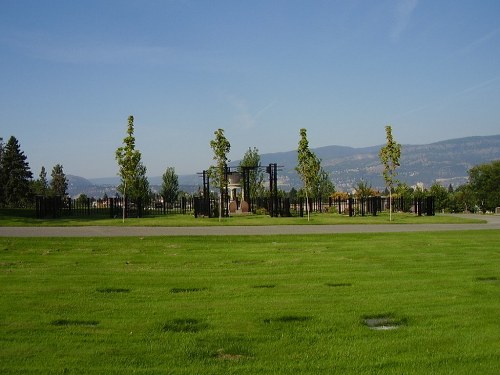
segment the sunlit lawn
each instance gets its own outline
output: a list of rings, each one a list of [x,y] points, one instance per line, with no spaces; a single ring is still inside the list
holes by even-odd
[[[330,225],[353,224],[425,224],[434,223],[438,224],[451,223],[482,223],[476,219],[465,219],[448,215],[424,216],[418,216],[414,214],[402,213],[393,214],[393,221],[390,223],[388,213],[382,213],[377,216],[357,216],[351,217],[344,215],[326,213],[318,214],[312,214],[309,222],[306,217],[272,217],[265,215],[258,215],[234,216],[227,218],[196,218],[192,215],[173,214],[165,215],[148,216],[141,218],[128,218],[124,221],[120,218],[109,218],[105,216],[95,217],[70,217],[42,219],[36,219],[33,210],[0,210],[0,226],[92,226],[97,225],[108,226],[222,226],[289,225]]]
[[[0,238],[0,374],[130,374],[333,374],[497,374],[500,367],[500,231],[475,231],[459,233],[363,234],[243,237],[66,238],[40,239]],[[372,330],[366,324],[377,320],[387,329]]]

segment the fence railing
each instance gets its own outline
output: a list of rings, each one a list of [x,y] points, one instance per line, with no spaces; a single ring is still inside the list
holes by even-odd
[[[193,198],[182,197],[172,204],[164,202],[160,200],[154,200],[144,203],[138,201],[132,202],[126,199],[120,197],[96,200],[88,198],[84,200],[78,199],[63,198],[59,196],[49,197],[37,196],[35,202],[36,218],[77,217],[81,217],[90,216],[112,218],[123,217],[142,217],[150,215],[173,214],[185,214],[192,213],[194,205]]]
[[[154,200],[144,203],[140,201],[131,202],[120,197],[96,200],[92,199],[81,200],[63,199],[59,196],[53,197],[36,196],[36,218],[77,217],[86,217],[119,218],[123,216],[128,218],[135,217],[144,217],[150,215],[183,214],[191,214],[195,216],[218,217],[218,202],[214,199],[205,199],[201,197],[182,197],[172,204],[158,200]],[[389,209],[389,198],[377,196],[362,198],[335,199],[329,198],[328,202],[316,199],[309,199],[309,212],[329,212],[352,216],[358,216],[376,215],[381,212]],[[257,213],[262,212],[274,217],[279,216],[285,217],[304,216],[307,212],[305,199],[295,199],[285,198],[271,199],[263,197],[255,199],[251,204],[250,212]],[[427,197],[410,199],[402,197],[392,198],[392,208],[394,212],[412,212],[418,215],[434,216],[435,212],[434,197]]]

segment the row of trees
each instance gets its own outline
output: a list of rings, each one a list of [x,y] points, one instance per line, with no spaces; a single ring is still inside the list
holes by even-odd
[[[396,180],[396,171],[401,153],[401,146],[393,139],[391,126],[386,126],[387,144],[381,148],[379,156],[384,168],[384,176],[387,194],[414,195],[428,193],[436,196],[436,209],[456,212],[470,210],[493,211],[500,203],[500,160],[473,167],[469,172],[469,183],[454,190],[451,187],[447,189],[436,183],[429,190],[420,192]],[[0,137],[0,207],[26,207],[32,205],[34,195],[48,196],[55,195],[63,197],[67,195],[68,181],[64,173],[62,164],[58,164],[53,167],[50,180],[44,167],[42,167],[38,179],[34,180],[27,159],[15,137],[11,136],[6,144]],[[132,201],[147,201],[152,195],[146,175],[147,170],[141,160],[141,152],[135,148],[134,127],[134,119],[131,115],[128,119],[127,134],[123,141],[123,145],[117,149],[115,154],[119,167],[121,183],[117,190]],[[297,193],[305,197],[307,201],[312,198],[317,199],[326,198],[336,191],[327,172],[322,168],[321,161],[308,146],[307,129],[300,129],[296,169],[303,183],[303,187]],[[209,168],[210,178],[220,191],[221,205],[225,203],[223,199],[227,183],[228,154],[231,147],[221,128],[214,132],[215,138],[209,142],[214,153],[213,158],[216,164]],[[258,149],[254,147],[247,150],[240,163],[240,171],[244,168],[248,168],[252,198],[263,195],[265,191],[263,184],[264,173],[261,167]],[[173,167],[167,167],[163,176],[163,181],[160,193],[165,203],[172,203],[177,199],[179,192],[178,178]],[[362,181],[359,185],[359,191],[372,189]],[[220,206],[219,213],[223,213],[224,209]]]
[[[475,212],[494,212],[496,207],[500,207],[500,160],[490,162],[475,166],[469,170],[469,183],[460,186],[454,189],[451,185],[447,188],[437,183],[433,184],[428,190],[428,193],[436,197],[436,209],[448,212],[462,212],[466,211]]]
[[[48,180],[45,168],[42,166],[38,180],[33,180],[33,175],[30,169],[26,156],[23,152],[17,139],[12,135],[5,145],[2,138],[0,138],[0,207],[28,207],[32,205],[34,196],[39,195],[45,196],[54,195],[65,196],[68,188],[68,183],[61,164],[58,164],[53,167],[50,181]]]

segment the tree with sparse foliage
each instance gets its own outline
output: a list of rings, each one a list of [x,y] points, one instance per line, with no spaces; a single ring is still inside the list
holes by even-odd
[[[4,204],[10,207],[23,207],[28,205],[30,201],[32,192],[31,187],[32,171],[31,173],[27,158],[21,150],[18,140],[12,135],[6,145],[1,147],[0,154],[0,183],[2,186],[2,196],[0,196],[0,204]]]
[[[355,194],[357,198],[367,198],[371,196],[377,196],[378,194],[367,181],[363,180],[362,180],[357,183],[357,184],[355,188],[356,192]]]
[[[321,167],[321,160],[309,149],[309,145],[307,137],[307,130],[303,127],[300,131],[300,139],[298,147],[298,163],[296,170],[303,183],[303,187],[306,195],[306,206],[308,221],[310,220],[309,198],[312,193],[313,187],[317,185],[319,174]]]
[[[63,198],[67,197],[68,181],[65,174],[63,170],[63,166],[61,164],[57,164],[52,168],[50,187],[51,193],[56,196],[60,196]]]
[[[115,157],[119,166],[119,175],[121,178],[121,182],[117,189],[122,194],[124,198],[128,198],[133,202],[146,202],[149,198],[150,189],[146,174],[147,169],[143,164],[141,160],[141,155],[140,151],[135,149],[134,124],[134,117],[129,115],[128,122],[127,135],[123,141],[123,146],[118,148],[115,153]]]
[[[176,173],[174,167],[168,167],[165,172],[162,176],[162,185],[160,193],[163,198],[164,202],[168,204],[173,204],[177,200],[179,192],[179,186],[178,177]]]
[[[228,156],[231,147],[230,143],[224,135],[224,130],[219,128],[218,130],[214,132],[215,137],[216,138],[210,141],[210,145],[214,153],[213,158],[217,165],[210,167],[210,176],[218,188],[220,193],[219,202],[219,220],[222,218],[222,211],[226,212],[226,206],[227,184],[228,184],[227,177],[227,165],[229,161]]]
[[[383,175],[387,189],[389,190],[389,199],[390,221],[392,221],[392,193],[393,187],[396,182],[395,176],[397,175],[396,170],[400,165],[401,145],[397,143],[394,139],[392,135],[392,126],[385,126],[387,144],[380,149],[379,156],[382,164],[384,168]]]
[[[42,166],[41,169],[38,180],[35,181],[33,185],[34,187],[33,189],[35,194],[38,195],[43,196],[47,196],[49,191],[49,183],[47,177],[47,173],[44,166]]]

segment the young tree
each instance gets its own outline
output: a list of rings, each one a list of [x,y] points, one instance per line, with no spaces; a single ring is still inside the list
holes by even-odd
[[[307,130],[303,127],[300,131],[300,139],[298,147],[298,163],[296,170],[303,183],[306,197],[306,206],[308,221],[310,221],[309,198],[311,194],[313,187],[317,185],[320,169],[321,169],[320,160],[309,148],[307,137]]]
[[[60,196],[63,198],[67,196],[68,181],[63,170],[63,166],[60,164],[56,164],[52,170],[51,176],[50,189],[53,195]]]
[[[118,148],[115,153],[115,157],[119,166],[119,175],[121,178],[121,183],[117,189],[123,196],[124,198],[128,198],[132,201],[137,202],[141,201],[143,202],[149,199],[149,191],[150,193],[149,183],[146,176],[146,167],[142,164],[140,151],[135,149],[134,124],[134,117],[129,115],[128,120],[127,136],[123,140],[123,146]],[[125,204],[124,206],[123,219],[125,216]]]
[[[379,154],[380,160],[384,167],[383,174],[386,186],[389,191],[389,199],[390,217],[390,221],[392,221],[392,192],[394,184],[396,181],[396,168],[400,166],[399,162],[401,154],[401,145],[396,142],[393,138],[392,133],[392,126],[385,126],[387,144],[381,148]]]
[[[371,196],[376,196],[377,192],[373,189],[371,184],[370,184],[364,180],[362,180],[357,183],[356,189],[355,187],[356,193],[357,194],[355,194],[357,198],[367,198]]]
[[[34,192],[36,195],[47,196],[47,195],[49,191],[49,183],[47,178],[47,174],[44,166],[42,166],[41,169],[39,176],[39,179],[34,182]]]
[[[262,193],[263,188],[262,183],[264,179],[264,172],[258,169],[261,165],[260,159],[260,155],[258,150],[256,147],[252,148],[248,148],[243,157],[239,165],[239,170],[241,174],[244,168],[249,168],[248,176],[249,178],[250,195],[250,199],[253,200]]]
[[[3,188],[3,194],[0,198],[0,202],[12,207],[27,205],[31,197],[31,182],[32,174],[28,163],[27,158],[21,150],[18,140],[12,135],[1,151],[0,168],[0,183]]]
[[[216,160],[216,165],[210,168],[211,173],[211,177],[214,181],[220,192],[219,209],[219,221],[221,218],[223,209],[225,213],[227,186],[227,163],[230,161],[227,156],[230,150],[230,143],[224,135],[224,129],[219,129],[214,132],[215,137],[216,138],[210,141],[210,145],[214,153],[213,160]]]
[[[318,174],[317,185],[314,194],[317,199],[321,200],[326,197],[328,197],[335,192],[335,187],[327,171],[324,170],[321,166]]]
[[[176,201],[179,193],[179,186],[178,177],[175,172],[175,167],[168,167],[162,177],[162,185],[160,193],[163,198],[165,203],[172,204]]]

